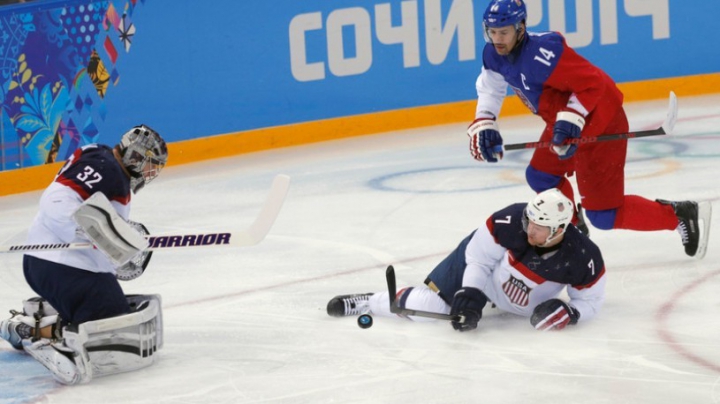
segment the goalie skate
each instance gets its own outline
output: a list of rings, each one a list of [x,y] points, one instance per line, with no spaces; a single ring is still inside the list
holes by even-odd
[[[33,335],[33,327],[25,323],[26,317],[22,313],[12,312],[12,318],[0,322],[0,338],[5,340],[18,350],[23,350],[22,340],[31,338]]]

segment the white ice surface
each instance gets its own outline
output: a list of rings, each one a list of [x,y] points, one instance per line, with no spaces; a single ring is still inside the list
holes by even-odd
[[[384,267],[395,264],[399,286],[421,284],[427,273],[471,231],[496,209],[532,197],[523,177],[530,152],[508,152],[501,164],[477,164],[469,157],[464,123],[282,149],[169,168],[134,199],[132,217],[156,232],[175,230],[186,232],[243,228],[252,222],[276,173],[288,174],[292,180],[289,196],[271,233],[258,247],[157,251],[145,276],[123,285],[127,293],[159,293],[164,301],[165,345],[157,364],[141,371],[93,380],[90,384],[71,387],[57,385],[42,366],[0,341],[0,403],[533,403],[720,403],[720,211],[717,204],[707,257],[701,261],[686,257],[676,232],[591,231],[592,238],[603,249],[608,277],[606,304],[595,320],[561,332],[539,333],[525,319],[487,309],[476,333],[457,333],[446,323],[417,323],[375,316],[375,326],[361,331],[354,318],[330,318],[324,310],[328,300],[338,294],[385,290]],[[651,198],[717,200],[720,194],[720,99],[720,95],[679,99],[679,120],[673,136],[630,140],[625,191]],[[18,243],[35,214],[39,192],[0,198],[0,243]],[[0,309],[20,308],[21,300],[33,295],[22,275],[20,254],[1,254],[0,259]],[[665,117],[666,100],[628,105],[632,129],[659,127]],[[541,126],[538,117],[503,118],[500,123],[506,143],[536,140]]]

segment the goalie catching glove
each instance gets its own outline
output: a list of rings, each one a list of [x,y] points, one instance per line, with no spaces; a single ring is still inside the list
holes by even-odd
[[[148,250],[145,250],[136,255],[136,256],[122,266],[116,268],[116,279],[123,281],[129,281],[137,278],[143,274],[149,263],[152,256],[152,251]],[[128,222],[133,228],[144,236],[149,236],[149,231],[143,224],[138,222],[128,221]]]
[[[535,307],[531,320],[531,324],[538,330],[544,331],[553,329],[556,330],[562,330],[568,325],[575,325],[579,319],[579,314],[576,309],[559,299],[551,299]]]

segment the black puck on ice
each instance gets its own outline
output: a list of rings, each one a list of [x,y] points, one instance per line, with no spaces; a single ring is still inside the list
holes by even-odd
[[[358,317],[357,322],[359,327],[363,329],[366,329],[372,327],[373,323],[373,319],[371,315],[367,314],[363,314]]]

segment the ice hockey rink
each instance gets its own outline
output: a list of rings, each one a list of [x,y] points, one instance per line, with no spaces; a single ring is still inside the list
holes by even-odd
[[[602,248],[608,277],[606,301],[597,319],[557,332],[535,332],[528,320],[487,308],[476,332],[457,333],[446,322],[422,323],[376,316],[373,328],[359,329],[355,317],[330,318],[325,305],[336,294],[385,291],[385,267],[395,265],[399,286],[420,285],[428,272],[494,211],[514,202],[525,202],[534,195],[523,179],[530,151],[508,152],[500,164],[479,164],[469,156],[463,123],[267,151],[165,169],[161,176],[134,198],[132,219],[145,223],[152,232],[194,232],[245,229],[260,210],[275,174],[289,174],[292,183],[283,208],[267,239],[255,247],[176,248],[156,252],[144,276],[123,284],[126,293],[158,293],[163,299],[165,344],[155,365],[140,371],[93,380],[90,384],[68,387],[56,383],[42,365],[0,341],[0,403],[539,403],[720,403],[720,240],[720,95],[679,98],[679,119],[673,135],[629,140],[626,192],[653,198],[714,201],[715,213],[707,256],[702,261],[686,257],[677,232],[591,231],[591,238]],[[0,243],[19,243],[36,210],[39,191],[0,198]],[[22,275],[20,254],[1,254],[0,259],[0,310],[20,309],[22,300],[33,295]],[[666,117],[666,99],[627,105],[632,130],[657,128]],[[538,117],[524,116],[499,121],[506,144],[536,140],[542,125]]]

